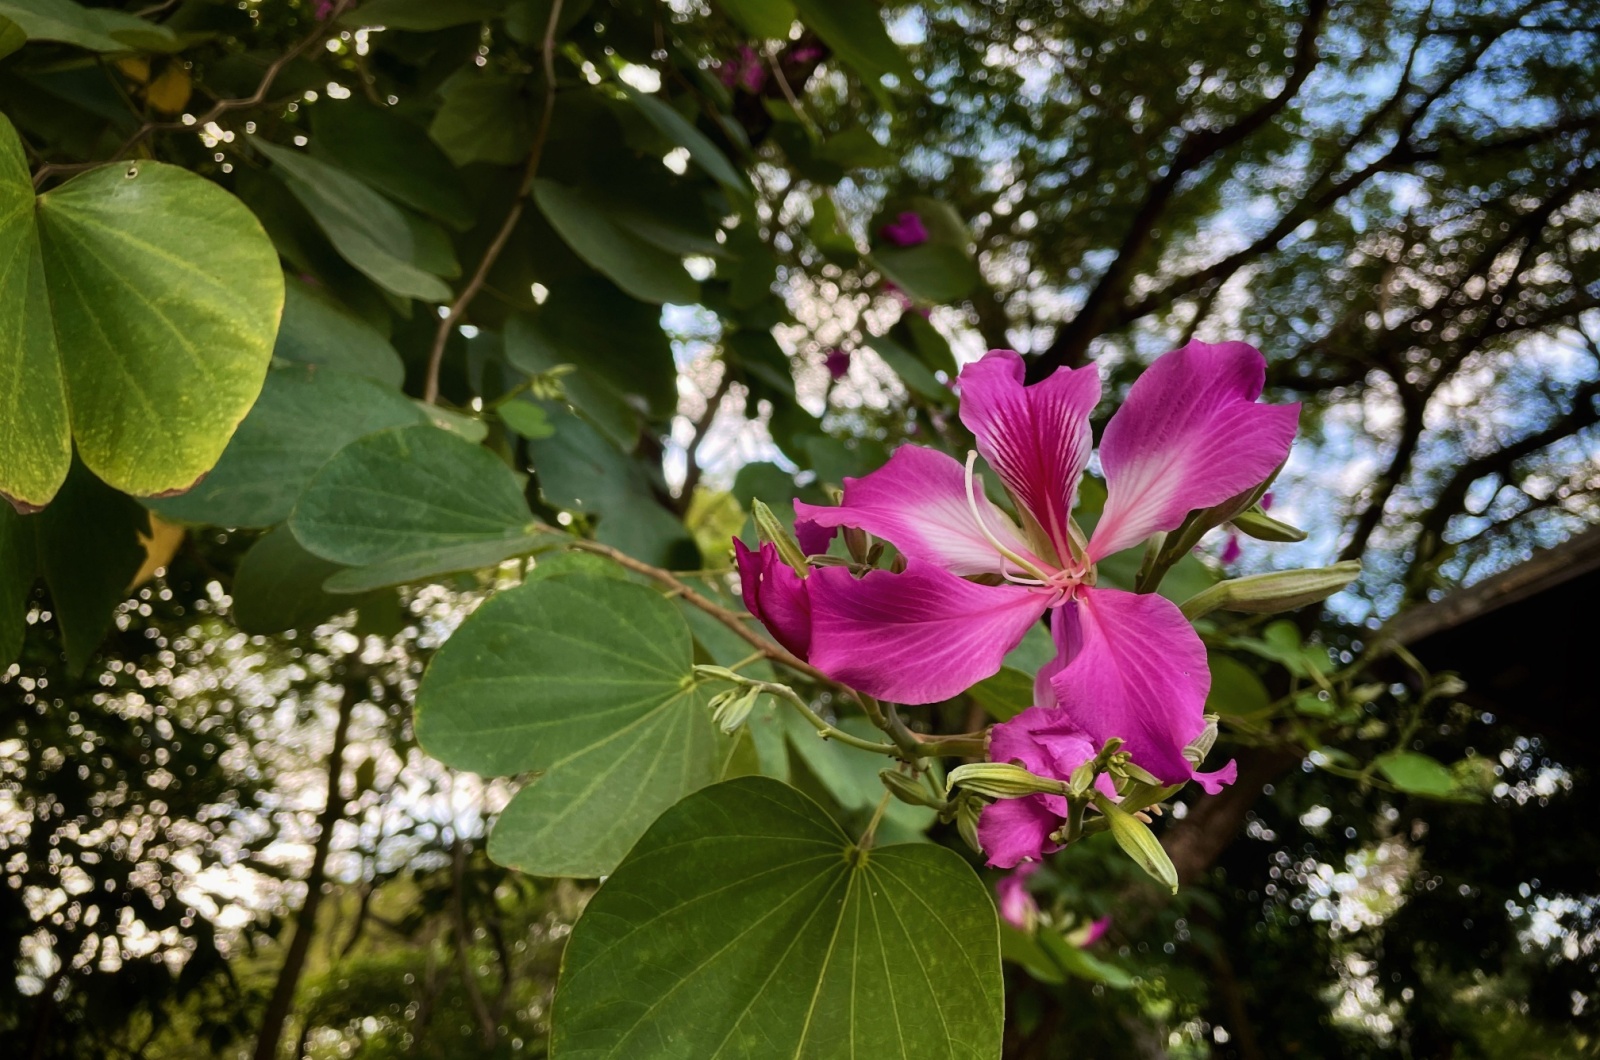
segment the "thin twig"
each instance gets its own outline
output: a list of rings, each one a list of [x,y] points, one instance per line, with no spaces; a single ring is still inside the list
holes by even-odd
[[[693,426],[692,436],[685,449],[686,459],[685,479],[680,494],[680,508],[686,510],[703,471],[697,459],[697,452],[712,424],[732,384],[732,372],[725,364],[723,375],[712,395],[708,398],[705,411]]]
[[[546,81],[541,115],[522,178],[511,207],[474,273],[439,324],[429,353],[422,400],[430,404],[437,403],[442,362],[449,337],[486,281],[489,272],[508,242],[524,210],[526,198],[537,173],[552,122],[556,90],[554,54],[556,32],[564,0],[553,0],[542,40],[543,67]]]

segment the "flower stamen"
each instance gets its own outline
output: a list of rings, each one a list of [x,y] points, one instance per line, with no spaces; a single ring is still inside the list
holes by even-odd
[[[1005,547],[987,526],[976,500],[975,483],[975,465],[978,455],[977,451],[969,451],[965,469],[965,489],[969,508],[982,535],[1000,555],[1036,579],[1039,585],[1049,585],[1052,576],[1015,552]],[[1002,569],[1001,573],[1007,580],[1018,581]]]

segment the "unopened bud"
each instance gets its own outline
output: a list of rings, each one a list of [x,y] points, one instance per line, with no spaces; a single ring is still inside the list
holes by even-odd
[[[959,834],[973,851],[983,853],[978,834],[978,825],[984,805],[981,800],[971,796],[963,795],[957,800],[955,818]]]
[[[996,798],[1017,798],[1040,793],[1066,795],[1069,787],[1061,781],[1038,776],[1019,766],[1008,763],[981,762],[963,765],[954,770],[949,777],[947,791],[959,786],[968,791]]]
[[[1345,587],[1361,574],[1359,561],[1342,561],[1330,567],[1268,573],[1219,582],[1181,604],[1183,615],[1192,621],[1218,609],[1263,614],[1292,610],[1320,601]]]
[[[937,809],[943,808],[944,803],[936,798],[926,787],[914,778],[899,770],[893,768],[880,770],[879,775],[881,782],[898,800],[913,805],[929,807]]]
[[[1232,524],[1239,532],[1254,539],[1272,542],[1298,542],[1307,539],[1306,531],[1276,519],[1267,514],[1259,502],[1251,508],[1233,517]]]
[[[766,504],[758,499],[752,501],[752,516],[759,541],[772,543],[783,561],[804,578],[809,571],[809,566],[805,555],[791,533],[777,518]]]
[[[756,686],[747,688],[730,690],[713,697],[709,705],[712,712],[713,720],[724,734],[731,735],[741,728],[749,716],[761,692]]]
[[[869,562],[868,557],[871,544],[871,539],[865,531],[855,527],[844,527],[842,535],[848,553],[857,564],[865,564]]]
[[[1216,741],[1218,733],[1218,715],[1208,714],[1204,716],[1205,725],[1201,733],[1182,750],[1183,758],[1196,768],[1205,761]]]
[[[1115,762],[1111,770],[1114,774],[1131,781],[1153,787],[1159,787],[1163,784],[1157,777],[1137,765],[1130,760]]]
[[[731,669],[716,665],[698,664],[693,666],[693,671],[696,676],[707,679],[720,680],[740,684],[744,684],[744,679]]]
[[[1069,779],[1069,794],[1075,797],[1082,797],[1094,783],[1097,774],[1092,761],[1081,764],[1074,769]]]
[[[1106,818],[1114,839],[1123,850],[1153,878],[1164,884],[1175,894],[1178,889],[1178,878],[1172,861],[1146,824],[1102,795],[1095,797],[1095,805]]]

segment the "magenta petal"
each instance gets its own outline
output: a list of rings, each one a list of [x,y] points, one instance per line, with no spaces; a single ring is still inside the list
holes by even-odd
[[[1037,871],[1040,866],[1036,861],[1017,866],[1015,870],[1000,878],[995,885],[998,908],[1002,918],[1020,930],[1030,931],[1036,923],[1039,911],[1036,901],[1027,889],[1026,880]]]
[[[887,243],[899,248],[905,248],[917,246],[927,242],[929,234],[925,225],[919,214],[914,211],[906,211],[900,213],[894,221],[884,224],[880,230],[880,234]]]
[[[874,696],[908,705],[948,699],[1000,670],[1004,655],[1016,645],[1049,604],[1049,595],[1014,586],[984,586],[958,578],[929,563],[912,559],[901,574],[876,569],[858,580],[847,567],[817,567],[807,580],[812,612],[811,662],[833,679]]]
[[[1240,342],[1213,344],[1193,342],[1156,360],[1133,385],[1127,399],[1108,424],[1099,449],[1109,495],[1089,546],[1090,557],[1096,560],[1139,543],[1152,533],[1174,529],[1190,511],[1215,505],[1263,481],[1286,458],[1298,423],[1299,405],[1258,405],[1265,378],[1265,359],[1256,348]]]
[[[991,727],[989,741],[989,759],[996,762],[1015,762],[1037,775],[1067,782],[1078,767],[1093,758],[1098,749],[1092,738],[1076,722],[1069,712],[1049,706],[1034,706],[1006,721]],[[1113,779],[1106,773],[1097,778],[1096,787],[1109,797],[1117,797]],[[1048,795],[1050,805],[1064,815],[1066,811],[1065,799]]]
[[[1181,750],[1204,730],[1204,704],[1211,681],[1204,646],[1176,605],[1159,595],[1080,587],[1077,599],[1055,613],[1056,639],[1068,664],[1051,680],[1061,708],[1100,745],[1112,737],[1122,738],[1135,763],[1169,785],[1187,781],[1193,772]]]
[[[1223,788],[1237,782],[1237,765],[1235,760],[1229,760],[1225,765],[1216,770],[1204,773],[1195,772],[1192,777],[1204,790],[1209,795],[1215,795],[1220,793]]]
[[[810,521],[821,527],[853,526],[890,541],[908,558],[927,561],[961,576],[1003,572],[1004,559],[982,533],[967,501],[964,467],[946,454],[920,446],[904,445],[897,448],[886,465],[861,478],[845,478],[843,503],[836,507],[794,502],[797,520]],[[1009,549],[1026,557],[1029,553],[1018,529],[986,496],[974,494],[990,532]]]
[[[794,528],[796,540],[803,554],[812,556],[825,555],[838,529],[833,526],[821,526],[809,519],[797,519]]]
[[[1065,561],[1069,553],[1067,528],[1077,483],[1089,459],[1093,441],[1089,418],[1100,397],[1100,381],[1095,367],[1057,369],[1048,379],[1026,387],[1021,355],[1009,350],[994,350],[962,369],[959,377],[961,422],[976,436],[979,451],[997,472],[1014,498],[1032,515],[1056,549],[1058,559]]]
[[[1078,943],[1080,948],[1087,948],[1103,937],[1107,932],[1112,921],[1112,917],[1108,915],[1092,921]]]
[[[779,643],[799,657],[807,658],[811,640],[811,607],[806,582],[780,558],[774,545],[765,542],[758,551],[752,551],[735,537],[734,545],[743,598],[748,611],[760,620]]]
[[[999,800],[984,808],[978,822],[978,839],[992,867],[1011,868],[1028,859],[1036,860],[1059,849],[1048,837],[1063,825],[1063,818],[1051,810],[1044,796],[1034,795],[1021,798]]]

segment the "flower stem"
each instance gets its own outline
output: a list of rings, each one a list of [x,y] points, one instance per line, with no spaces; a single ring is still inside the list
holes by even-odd
[[[750,685],[788,702],[797,709],[822,737],[859,749],[894,757],[902,757],[902,752],[893,744],[877,743],[857,737],[828,723],[810,707],[800,695],[786,685],[750,680]]]

